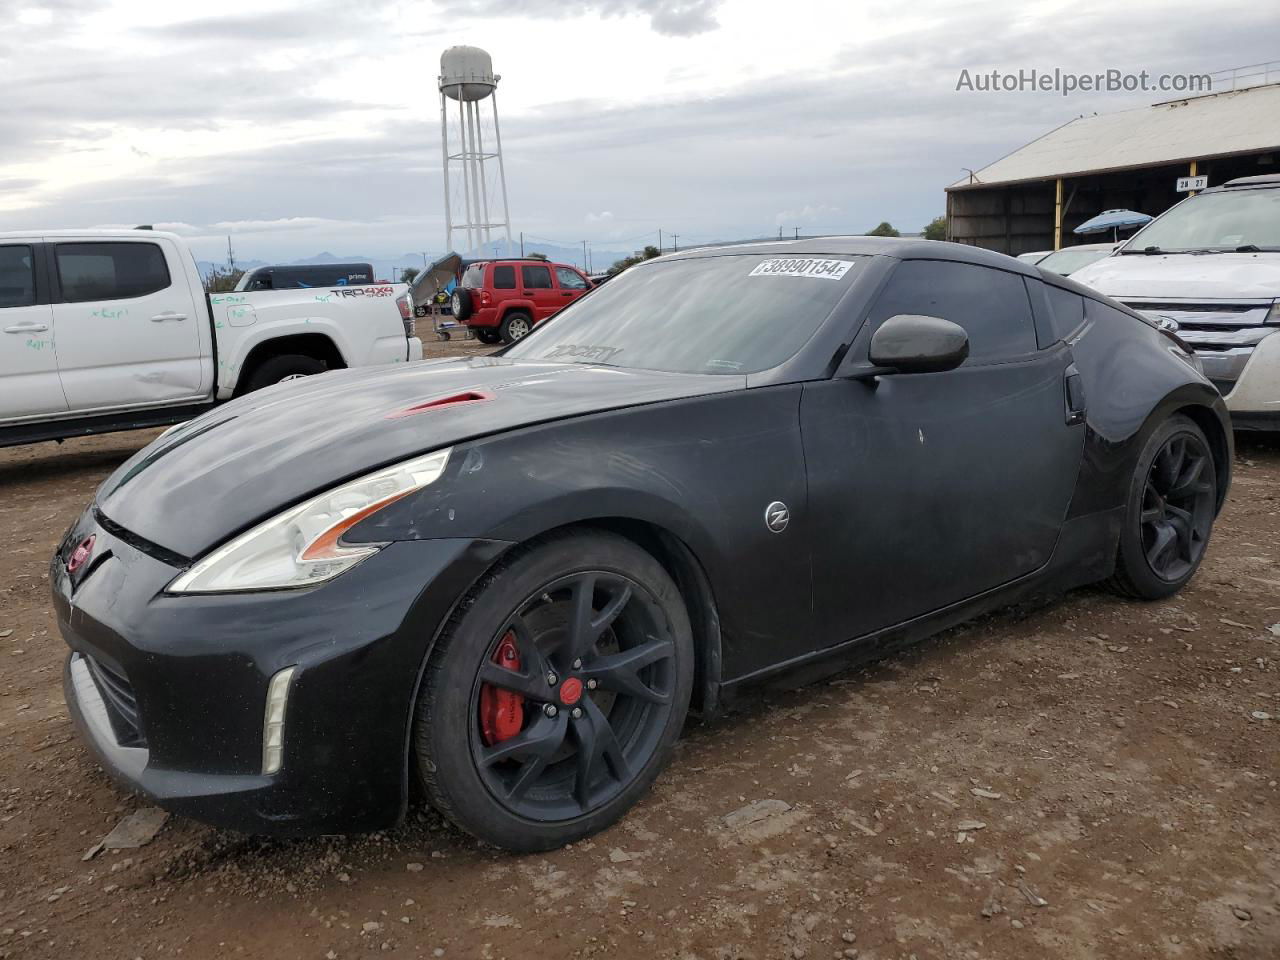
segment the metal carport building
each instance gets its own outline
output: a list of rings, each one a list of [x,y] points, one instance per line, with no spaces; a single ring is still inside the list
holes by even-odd
[[[1164,102],[1147,107],[1074,119],[947,188],[947,238],[1009,254],[1062,248],[1076,242],[1071,229],[1106,209],[1128,208],[1157,216],[1186,195],[1177,191],[1177,178],[1207,174],[1209,187],[1237,177],[1280,172],[1280,83]]]

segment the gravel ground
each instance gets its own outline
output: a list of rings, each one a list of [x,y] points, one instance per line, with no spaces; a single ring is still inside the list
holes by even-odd
[[[0,958],[300,957],[528,957],[780,958],[1258,958],[1280,958],[1280,441],[1241,439],[1234,488],[1203,568],[1186,592],[1166,602],[1139,605],[1086,589],[1039,610],[995,615],[946,634],[904,655],[814,686],[746,697],[732,715],[687,729],[672,766],[628,818],[594,839],[548,855],[514,857],[483,849],[422,808],[388,834],[281,842],[257,840],[172,817],[144,848],[82,858],[122,817],[146,804],[113,788],[74,737],[59,684],[64,651],[49,607],[46,563],[57,539],[107,473],[157,431],[0,450],[0,529],[9,548],[0,557],[0,911]],[[429,353],[479,353],[479,345],[431,343]]]

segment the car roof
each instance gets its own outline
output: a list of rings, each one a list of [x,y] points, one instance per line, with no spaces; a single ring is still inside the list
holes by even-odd
[[[1280,175],[1274,174],[1267,174],[1233,179],[1223,184],[1205,189],[1202,193],[1221,192],[1232,190],[1280,187]]]
[[[37,228],[29,230],[0,232],[0,239],[51,238],[55,239],[76,238],[89,238],[93,239],[112,238],[147,240],[158,237],[178,241],[182,239],[178,234],[166,231],[134,228],[116,228],[104,229],[92,228],[47,230]]]
[[[770,240],[761,242],[697,248],[667,255],[644,263],[716,256],[755,254],[790,257],[828,255],[886,256],[904,260],[913,259],[947,260],[991,267],[1034,277],[1038,276],[1034,266],[1010,256],[970,245],[923,239],[858,236],[832,236],[789,240]]]

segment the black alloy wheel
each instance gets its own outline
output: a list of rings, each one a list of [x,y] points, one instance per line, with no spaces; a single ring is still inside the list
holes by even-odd
[[[415,732],[420,778],[431,802],[460,826],[481,839],[515,851],[543,850],[558,847],[609,825],[637,800],[665,764],[686,715],[692,684],[692,635],[679,589],[653,557],[629,540],[601,532],[578,532],[521,549],[473,594],[436,644],[423,681]]]
[[[1214,514],[1212,474],[1214,468],[1211,454],[1201,438],[1189,433],[1179,433],[1168,439],[1161,448],[1150,467],[1144,488],[1140,518],[1144,554],[1151,569],[1158,577],[1169,582],[1179,581],[1198,565],[1207,545]]]
[[[1149,437],[1138,460],[1131,486],[1112,585],[1121,594],[1148,599],[1160,599],[1176,592],[1191,579],[1203,560],[1217,511],[1217,479],[1214,458],[1207,439],[1200,427],[1186,416],[1176,415],[1158,426]]]

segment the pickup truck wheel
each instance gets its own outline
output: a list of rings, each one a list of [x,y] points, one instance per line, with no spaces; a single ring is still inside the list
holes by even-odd
[[[250,392],[291,379],[308,376],[324,372],[327,368],[323,362],[312,357],[301,355],[281,355],[264,360],[253,372],[248,379],[245,392]]]
[[[533,324],[532,318],[528,314],[521,311],[512,311],[505,316],[500,326],[500,338],[505,343],[510,343],[522,338],[531,331]]]
[[[480,328],[474,328],[475,337],[482,343],[492,345],[500,342],[500,334],[495,330]]]

